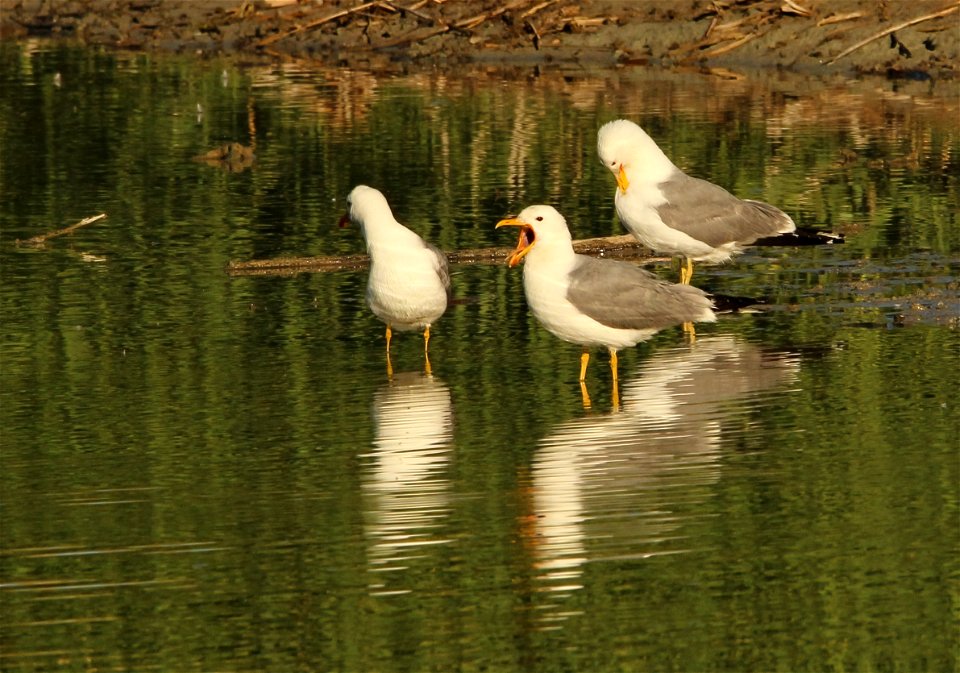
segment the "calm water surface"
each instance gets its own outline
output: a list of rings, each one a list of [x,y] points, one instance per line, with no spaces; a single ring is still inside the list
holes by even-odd
[[[945,671],[957,669],[958,447],[960,134],[956,84],[611,72],[492,72],[382,75],[291,66],[264,67],[46,47],[41,43],[0,48],[0,267],[2,271],[0,511],[0,669],[158,671]],[[612,205],[613,178],[594,156],[596,128],[619,115],[641,122],[680,166],[747,196],[778,203],[800,222],[845,232],[845,246],[753,251],[722,267],[699,266],[694,282],[711,291],[765,297],[768,310],[700,327],[693,343],[674,329],[621,354],[620,406],[614,405],[605,355],[594,357],[584,390],[577,383],[579,349],[547,334],[527,313],[518,269],[467,264],[453,268],[456,303],[434,328],[428,376],[417,334],[399,334],[388,377],[382,327],[363,304],[364,272],[232,277],[224,271],[231,260],[360,252],[359,231],[335,227],[349,189],[360,181],[383,189],[400,220],[447,250],[515,243],[493,223],[531,203],[549,202],[565,213],[577,237],[622,233]],[[235,173],[192,158],[230,141],[254,147],[256,163]],[[102,212],[108,218],[38,248],[15,243]],[[649,267],[674,278],[668,263]]]

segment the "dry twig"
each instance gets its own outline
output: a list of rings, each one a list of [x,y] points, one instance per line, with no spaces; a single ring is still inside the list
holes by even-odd
[[[818,27],[860,18],[864,16],[864,13],[860,11],[857,11],[844,14],[833,14],[816,22]]]
[[[442,24],[426,31],[414,31],[374,46],[375,49],[385,49],[422,41],[434,36],[454,30],[466,31],[482,23],[528,3],[531,0],[515,0],[495,10],[480,14],[448,24]]]
[[[530,8],[523,13],[520,17],[522,19],[526,19],[536,13],[552,4],[556,4],[557,0],[546,0]]]
[[[535,25],[531,19],[525,19],[525,25],[529,28],[533,35],[533,45],[536,51],[540,49],[541,40],[541,36]]]
[[[712,58],[734,50],[746,43],[760,36],[755,33],[750,33],[740,37],[733,41],[718,47],[705,51],[700,54],[700,58]]]
[[[809,9],[799,4],[793,0],[784,0],[784,1],[780,9],[781,12],[787,14],[792,14],[805,17],[808,17],[812,15],[812,11]]]
[[[868,44],[889,34],[913,25],[937,18],[943,17],[960,10],[960,2],[940,11],[915,18],[890,27],[857,43],[845,50],[825,63],[831,65],[840,59]]]
[[[388,8],[393,12],[409,13],[410,14],[421,20],[433,23],[434,19],[431,17],[418,11],[419,7],[415,5],[407,8],[398,6],[391,2],[384,1],[379,2],[380,6]]]
[[[366,2],[348,9],[333,13],[302,25],[296,27],[285,32],[276,34],[265,38],[256,43],[256,47],[264,47],[301,32],[311,30],[325,23],[339,19],[352,14],[360,12],[374,6],[379,6],[381,2],[375,1]]]

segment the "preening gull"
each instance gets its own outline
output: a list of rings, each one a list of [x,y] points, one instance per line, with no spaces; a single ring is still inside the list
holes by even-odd
[[[360,227],[370,256],[370,268],[366,293],[367,302],[374,314],[386,324],[387,353],[389,358],[392,331],[423,330],[425,356],[428,352],[431,325],[445,313],[449,298],[450,284],[447,258],[444,253],[396,220],[384,195],[376,189],[358,184],[347,197],[348,211],[340,220],[341,227],[351,220]]]
[[[689,283],[693,273],[693,261],[721,262],[742,251],[743,247],[780,235],[787,237],[766,244],[795,245],[832,242],[840,237],[834,234],[825,234],[812,241],[796,234],[796,225],[790,216],[770,204],[748,199],[739,199],[721,187],[704,180],[689,176],[674,165],[648,134],[632,121],[622,119],[606,123],[598,132],[598,154],[603,164],[615,174],[618,187],[615,198],[616,210],[623,225],[642,243],[655,251],[686,257],[685,266],[681,267],[680,283]]]

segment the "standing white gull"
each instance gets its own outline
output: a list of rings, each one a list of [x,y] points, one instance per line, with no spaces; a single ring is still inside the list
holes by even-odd
[[[428,353],[431,325],[443,315],[448,303],[450,285],[447,259],[444,253],[396,220],[386,199],[380,191],[364,185],[357,185],[347,197],[348,211],[340,220],[341,227],[351,220],[360,226],[370,258],[370,269],[366,293],[367,302],[374,314],[386,324],[386,334],[388,365],[392,330],[405,331],[423,329],[425,357]]]
[[[689,283],[693,273],[693,261],[721,262],[742,251],[743,247],[768,237],[794,232],[797,226],[789,216],[774,206],[759,201],[739,199],[720,187],[704,180],[688,176],[673,164],[646,132],[633,122],[621,119],[607,123],[598,132],[598,152],[601,162],[616,175],[618,187],[615,198],[616,210],[623,225],[642,243],[655,251],[684,256],[687,262],[681,268],[680,283]]]
[[[574,252],[570,232],[562,215],[550,205],[536,205],[525,208],[517,217],[501,220],[496,227],[516,226],[521,228],[517,247],[507,260],[511,268],[525,259],[523,282],[528,305],[539,322],[558,338],[582,346],[580,381],[584,381],[591,347],[603,346],[609,351],[614,387],[617,381],[617,351],[634,345],[649,338],[659,330],[686,322],[716,320],[710,298],[698,288],[665,282],[645,270],[626,262],[594,258]]]

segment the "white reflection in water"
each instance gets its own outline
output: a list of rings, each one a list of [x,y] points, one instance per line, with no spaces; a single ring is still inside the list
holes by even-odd
[[[362,482],[365,501],[365,533],[370,544],[369,559],[370,569],[377,572],[403,570],[412,559],[425,555],[430,546],[450,541],[437,536],[436,529],[449,512],[449,481],[447,473],[452,439],[453,414],[449,389],[434,376],[411,372],[397,375],[375,394],[372,407],[375,430],[373,451],[362,456],[370,461]],[[379,575],[370,586],[377,593],[395,593],[403,589],[386,591],[387,575]]]
[[[530,541],[541,587],[557,596],[581,588],[582,566],[588,561],[618,560],[687,551],[678,529],[685,520],[684,509],[709,499],[709,487],[718,477],[718,461],[724,424],[749,405],[743,402],[749,395],[787,383],[795,376],[799,363],[791,355],[767,353],[730,335],[697,339],[695,343],[656,354],[643,363],[621,389],[621,410],[608,415],[591,415],[566,422],[542,440],[532,467],[532,526]],[[555,622],[559,616],[544,605],[543,622]]]

